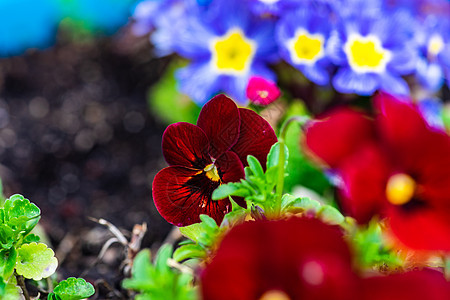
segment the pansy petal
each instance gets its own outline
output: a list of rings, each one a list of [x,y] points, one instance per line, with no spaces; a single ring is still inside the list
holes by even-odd
[[[362,113],[348,109],[339,109],[325,115],[317,121],[314,121],[307,127],[304,141],[309,149],[318,157],[332,168],[336,168],[342,161],[346,157],[352,153],[367,140],[373,138],[373,130],[371,120]]]
[[[397,299],[420,300],[426,299],[431,300],[443,300],[447,299],[450,292],[450,285],[445,279],[443,274],[439,271],[423,269],[425,270],[415,271],[404,273],[393,274],[388,276],[376,276],[364,278],[361,282],[362,294],[359,299],[371,300],[390,299]]]
[[[223,183],[234,182],[238,182],[245,177],[244,167],[237,154],[231,151],[229,151],[219,157],[215,162],[216,165],[219,171],[220,176]],[[246,203],[244,199],[240,197],[233,197],[236,203],[241,206],[246,208]]]
[[[216,201],[211,200],[212,192],[219,186],[219,182],[215,182],[208,178],[203,170],[190,169],[183,167],[175,166],[173,167],[168,167],[160,171],[155,177],[153,183],[153,198],[156,208],[164,219],[171,224],[178,226],[186,226],[200,222],[199,214],[205,214],[211,217],[219,224],[221,223],[225,214],[231,211],[231,204],[228,199]]]
[[[445,211],[424,207],[419,207],[416,209],[413,207],[409,209],[401,207],[393,207],[389,210],[388,217],[391,231],[404,246],[417,250],[446,251],[450,251],[450,221],[448,217],[449,211]]]
[[[239,108],[241,119],[240,135],[237,143],[233,146],[232,151],[238,155],[244,166],[247,166],[247,155],[254,155],[265,169],[268,154],[273,144],[277,142],[277,138],[275,132],[267,121],[253,111],[245,108]]]
[[[180,122],[168,126],[163,135],[162,142],[162,148],[165,159],[169,165],[177,165],[199,169],[203,169],[208,164],[212,162],[208,155],[209,151],[209,141],[202,129],[192,124],[184,122]]]
[[[206,134],[210,141],[211,148],[210,149],[210,153],[215,159],[235,145],[238,139],[239,135],[240,120],[239,111],[236,104],[229,98],[221,94],[213,98],[203,106],[198,119],[197,124]]]
[[[340,168],[343,185],[340,190],[342,205],[345,211],[361,223],[367,223],[374,215],[379,214],[383,211],[385,198],[385,188],[387,179],[389,175],[389,165],[380,149],[374,144],[369,143],[360,147],[358,151],[347,158]]]

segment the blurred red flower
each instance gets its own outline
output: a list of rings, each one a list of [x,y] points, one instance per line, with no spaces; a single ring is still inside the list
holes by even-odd
[[[254,155],[264,166],[271,147],[277,140],[275,133],[269,124],[261,117],[253,111],[243,108],[238,108],[232,100],[223,95],[218,95],[205,104],[201,111],[196,125],[183,122],[170,125],[163,134],[162,145],[163,155],[170,166],[160,171],[156,176],[153,182],[153,197],[155,205],[159,212],[168,222],[178,226],[185,226],[200,222],[199,214],[207,214],[220,224],[225,214],[231,210],[231,202],[227,199],[216,201],[211,200],[212,193],[221,183],[235,182],[244,177],[244,168],[248,155]],[[241,199],[236,199],[241,206],[245,206],[245,202]]]
[[[361,223],[365,223],[374,215],[379,214],[387,217],[392,231],[397,238],[407,247],[418,250],[441,250],[450,251],[450,137],[444,132],[429,126],[414,104],[396,99],[386,94],[380,94],[374,100],[376,114],[374,119],[358,111],[343,108],[333,111],[314,122],[306,129],[305,142],[309,150],[335,171],[342,181],[339,187],[341,203],[345,211],[354,217]]]
[[[353,269],[351,252],[343,237],[341,230],[337,226],[327,225],[316,219],[302,218],[292,218],[287,220],[247,222],[232,228],[224,237],[211,261],[200,274],[200,283],[203,300],[336,300],[373,300],[377,299],[440,300],[447,299],[450,291],[449,283],[445,281],[443,274],[436,271],[427,270],[384,276],[369,277],[360,275]]]
[[[248,83],[246,93],[249,100],[253,103],[258,105],[265,106],[275,101],[279,98],[281,93],[276,83],[266,79],[262,77],[254,76],[250,78]]]

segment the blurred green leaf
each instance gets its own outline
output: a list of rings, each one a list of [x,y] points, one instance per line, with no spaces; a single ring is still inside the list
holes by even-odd
[[[183,245],[176,249],[173,255],[174,260],[180,262],[187,259],[198,258],[205,258],[207,254],[204,248],[197,244],[190,244],[186,245]]]
[[[247,161],[250,168],[250,169],[255,176],[260,177],[264,176],[264,171],[260,163],[257,158],[251,155],[248,155],[247,157]]]
[[[0,251],[0,276],[7,279],[8,278],[13,274],[16,262],[17,257],[17,253],[16,249],[14,247]]]
[[[174,59],[166,70],[165,74],[160,79],[149,91],[148,98],[148,102],[152,113],[157,117],[168,124],[176,122],[187,122],[195,124],[201,108],[186,96],[178,92],[177,85],[177,81],[175,77],[175,71],[185,65],[186,65],[186,62],[180,59]]]
[[[23,275],[25,278],[37,280],[48,277],[54,273],[58,265],[58,262],[56,258],[52,249],[48,248],[45,244],[41,243],[38,244],[34,242],[33,243],[27,244],[22,245],[18,250],[17,260],[16,265],[16,271],[19,275]]]
[[[60,282],[54,289],[53,293],[57,296],[62,300],[79,300],[87,298],[91,296],[96,292],[93,286],[82,278],[77,278],[71,277],[67,279]],[[49,294],[49,299],[51,299]]]
[[[326,223],[333,225],[338,225],[342,224],[345,220],[345,218],[340,211],[333,207],[329,205],[323,205],[318,211],[318,215],[320,219],[321,219]]]

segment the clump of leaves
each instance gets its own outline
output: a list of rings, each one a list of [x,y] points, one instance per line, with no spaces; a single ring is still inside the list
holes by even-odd
[[[95,291],[94,287],[83,279],[71,277],[62,281],[54,288],[53,293],[48,294],[48,300],[79,300],[87,298],[93,295]]]
[[[57,260],[54,256],[54,252],[44,244],[39,242],[39,237],[30,233],[37,224],[40,218],[40,209],[35,205],[21,195],[16,194],[5,200],[3,207],[0,210],[0,275],[3,279],[3,284],[15,284],[15,278],[11,275],[22,276],[25,278],[37,280],[50,276],[54,273],[58,264]],[[6,294],[7,289],[0,289],[0,293]]]
[[[150,251],[147,249],[140,251],[135,258],[132,269],[132,277],[123,281],[123,288],[134,290],[140,293],[134,298],[138,300],[165,299],[182,300],[187,300],[196,299],[196,291],[193,285],[193,281],[194,277],[192,272],[182,272],[177,269],[171,268],[168,263],[172,257],[173,247],[167,244],[162,246],[158,252],[153,264],[152,265]]]

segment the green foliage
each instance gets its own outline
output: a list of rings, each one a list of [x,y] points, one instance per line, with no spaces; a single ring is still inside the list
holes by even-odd
[[[295,123],[290,125],[288,129],[287,129],[285,142],[290,154],[286,171],[289,175],[285,179],[284,183],[286,191],[292,192],[294,187],[300,185],[316,192],[320,195],[327,195],[325,194],[333,189],[329,181],[320,169],[310,162],[303,152],[301,142],[301,126]],[[295,115],[306,115],[305,108],[300,102],[297,102],[292,104],[287,113],[286,118]]]
[[[151,258],[150,251],[146,249],[138,253],[134,260],[132,270],[132,277],[123,281],[123,287],[127,289],[131,289],[139,292],[135,299],[140,300],[166,299],[181,300],[187,300],[196,299],[196,291],[193,286],[193,277],[192,273],[178,271],[169,267],[168,262],[172,255],[173,246],[167,245],[163,245],[157,253],[154,264],[151,263]]]
[[[62,281],[55,287],[53,293],[48,294],[48,300],[79,300],[87,298],[93,295],[95,291],[94,287],[83,279],[71,277]]]
[[[247,159],[249,166],[244,169],[246,178],[236,183],[228,183],[220,186],[213,192],[212,197],[213,200],[217,200],[232,196],[244,197],[249,207],[256,206],[262,207],[266,213],[270,214],[275,212],[277,207],[277,197],[274,190],[277,183],[280,164],[279,165],[280,143],[275,143],[269,152],[265,172],[257,159],[249,154]],[[285,156],[287,161],[289,156],[287,147],[285,147]]]
[[[34,242],[33,243],[27,244],[22,245],[18,250],[18,254],[15,268],[16,268],[16,273],[30,279],[39,280],[48,277],[54,273],[58,265],[58,262],[54,254],[53,250],[48,248],[45,244],[41,243],[38,244]]]
[[[386,267],[394,269],[402,264],[402,260],[393,249],[387,246],[385,240],[381,226],[377,219],[374,217],[366,227],[359,227],[352,235],[350,239],[355,250],[355,256],[358,260],[358,265],[364,268],[378,268]]]
[[[166,123],[183,122],[187,122],[195,124],[201,109],[198,105],[193,102],[186,96],[178,92],[177,87],[177,81],[175,77],[175,71],[186,63],[180,59],[172,61],[165,73],[155,85],[150,90],[148,96],[148,103],[151,108],[152,113]]]
[[[180,228],[180,232],[185,236],[191,239],[193,241],[185,241],[181,243],[180,247],[175,250],[173,257],[176,261],[182,261],[187,259],[196,258],[204,258],[208,255],[208,250],[213,244],[217,237],[222,231],[216,223],[214,219],[206,215],[200,215],[201,223],[194,224],[189,226],[183,227]]]

